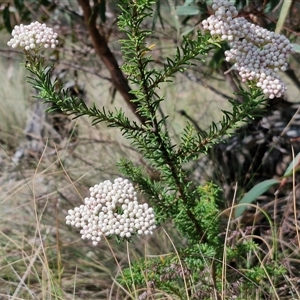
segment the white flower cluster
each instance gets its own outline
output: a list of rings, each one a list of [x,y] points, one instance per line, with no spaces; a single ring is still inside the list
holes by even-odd
[[[84,199],[85,204],[68,211],[66,218],[66,224],[75,226],[82,229],[80,232],[83,239],[88,239],[92,240],[93,244],[97,245],[103,235],[108,236],[116,235],[122,238],[128,239],[134,234],[143,234],[147,235],[152,234],[156,226],[153,209],[146,204],[139,204],[137,200],[136,193],[133,186],[128,180],[121,178],[116,178],[113,183],[107,180],[90,188],[90,196]]]
[[[42,48],[49,48],[49,47],[54,49],[58,43],[57,39],[58,35],[57,33],[53,32],[53,29],[46,26],[46,24],[42,24],[38,22],[34,22],[29,25],[23,25],[23,24],[15,26],[12,32],[12,40],[8,41],[7,45],[13,48],[19,47],[27,51],[31,50],[38,51]]]
[[[252,81],[256,83],[257,87],[261,88],[266,96],[270,98],[280,97],[286,92],[286,87],[277,73],[280,70],[285,71],[288,65],[286,61],[293,48],[288,39],[282,35],[276,34],[249,22],[244,17],[236,17],[238,13],[235,7],[227,0],[213,0],[212,8],[216,13],[202,22],[204,29],[209,30],[212,36],[219,36],[223,40],[227,40],[231,49],[225,52],[226,60],[234,62],[243,82],[248,81]]]

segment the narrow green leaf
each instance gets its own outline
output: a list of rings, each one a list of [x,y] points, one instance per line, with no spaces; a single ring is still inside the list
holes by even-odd
[[[24,7],[24,0],[14,0],[14,4],[19,11],[23,9],[22,8]]]
[[[10,33],[12,32],[12,28],[10,20],[10,16],[9,5],[10,4],[6,5],[3,11],[3,18],[4,24],[8,32]]]
[[[195,2],[193,1],[195,0],[186,0],[184,4],[184,6],[187,6]]]
[[[295,52],[300,53],[300,45],[294,43],[290,44],[292,45]]]
[[[294,168],[299,166],[300,153],[298,153],[291,163],[290,163],[283,176],[283,177],[287,177],[291,175],[293,172],[293,170]]]
[[[234,1],[236,2],[235,5],[235,6],[237,9],[239,11],[244,8],[248,6],[248,0],[242,0],[238,1]]]
[[[268,0],[264,6],[264,13],[267,14],[272,13],[274,10],[278,5],[278,0],[269,0],[269,2]]]
[[[178,15],[196,15],[200,13],[200,11],[198,7],[196,6],[178,6],[176,9],[177,16]]]
[[[275,179],[270,179],[262,182],[253,187],[241,200],[238,207],[236,208],[235,213],[235,218],[241,216],[246,209],[248,204],[250,204],[266,191],[272,186],[276,184],[280,183],[280,181]]]

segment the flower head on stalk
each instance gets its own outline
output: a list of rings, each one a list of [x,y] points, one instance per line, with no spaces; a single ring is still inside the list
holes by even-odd
[[[234,63],[234,67],[238,70],[243,82],[247,81],[254,82],[258,88],[262,89],[264,94],[269,98],[280,97],[285,93],[286,87],[277,72],[286,70],[288,65],[287,60],[290,53],[293,52],[293,48],[289,41],[285,36],[275,33],[249,22],[244,17],[237,17],[238,13],[235,7],[227,0],[213,0],[212,8],[216,13],[202,22],[204,29],[209,30],[212,36],[216,36],[227,41],[231,49],[225,52],[226,60]]]
[[[31,50],[35,56],[40,50],[50,48],[54,49],[58,43],[58,34],[54,32],[52,28],[47,27],[46,24],[42,24],[38,22],[34,22],[28,25],[20,24],[15,26],[12,32],[12,37],[10,41],[8,41],[7,45],[13,48],[17,48],[18,47],[25,51],[26,54],[29,54]]]
[[[153,209],[146,204],[139,204],[137,200],[136,193],[133,186],[128,180],[121,178],[116,178],[113,183],[107,180],[90,188],[90,196],[84,199],[85,204],[68,211],[66,218],[66,224],[76,226],[74,227],[82,228],[80,232],[83,239],[90,239],[94,245],[98,244],[103,236],[110,237],[114,235],[122,239],[129,239],[132,235],[143,234],[147,235],[152,234],[156,226]]]

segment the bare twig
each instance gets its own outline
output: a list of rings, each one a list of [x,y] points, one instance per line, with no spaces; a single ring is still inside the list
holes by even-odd
[[[123,97],[125,101],[130,108],[134,113],[139,120],[143,123],[146,121],[145,118],[137,113],[137,108],[136,104],[131,101],[136,97],[130,93],[130,88],[127,80],[119,67],[119,66],[115,57],[108,46],[106,38],[101,34],[96,25],[96,22],[98,14],[97,4],[95,1],[94,8],[90,6],[90,0],[78,0],[78,2],[81,7],[83,11],[84,16],[84,20],[86,25],[96,53],[101,59],[105,65],[111,76],[112,82],[114,86],[120,93]]]

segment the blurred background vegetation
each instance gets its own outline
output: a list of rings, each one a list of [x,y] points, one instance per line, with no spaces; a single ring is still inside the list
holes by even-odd
[[[129,245],[112,242],[95,247],[79,239],[78,233],[64,224],[67,210],[80,204],[87,193],[89,187],[105,179],[112,179],[119,175],[116,163],[121,157],[126,157],[147,168],[147,163],[115,129],[107,129],[102,123],[91,127],[88,118],[73,119],[58,113],[44,114],[46,106],[34,97],[35,93],[26,82],[26,74],[22,66],[24,54],[16,49],[9,49],[6,45],[13,27],[19,23],[28,24],[32,21],[45,23],[59,33],[60,45],[45,59],[56,67],[52,78],[58,77],[59,83],[83,99],[90,105],[95,102],[97,106],[109,109],[120,106],[135,120],[134,109],[127,100],[130,95],[125,76],[121,84],[116,84],[117,69],[113,69],[114,61],[119,65],[123,63],[119,40],[125,36],[118,31],[117,20],[120,11],[117,0],[85,1],[26,1],[1,1],[0,78],[0,237],[0,299],[68,299],[124,299],[127,293],[114,281],[119,271],[116,261],[122,266],[129,264],[130,259],[157,255],[162,256],[173,250],[172,242],[177,248],[185,242],[184,237],[179,237],[170,224],[160,227],[151,238],[137,238]],[[188,167],[193,168],[193,176],[200,182],[213,179],[224,191],[224,207],[233,200],[234,185],[238,182],[241,191],[247,190],[262,179],[282,175],[283,165],[291,161],[290,139],[300,137],[298,115],[300,82],[300,55],[296,53],[290,59],[290,69],[282,76],[289,89],[286,98],[273,100],[268,103],[264,116],[239,130],[239,134],[212,150],[209,156]],[[160,89],[161,95],[166,95],[160,109],[161,113],[169,115],[169,132],[175,142],[187,120],[197,128],[204,129],[213,121],[219,121],[221,110],[230,108],[229,99],[242,100],[239,96],[233,94],[241,83],[235,71],[223,74],[231,67],[224,59],[225,44],[222,49],[211,52],[205,63],[197,62]],[[154,33],[148,43],[153,59],[153,68],[159,68],[181,42],[183,35],[189,34],[192,38],[201,27],[201,21],[209,16],[211,1],[183,0],[159,0],[153,7],[155,17],[144,24],[145,29],[153,29]],[[274,30],[284,1],[256,1],[236,0],[236,4],[242,16],[260,26]],[[300,21],[300,1],[293,0],[281,31],[294,43],[299,43]],[[101,40],[91,36],[91,24],[85,21],[87,5],[97,17],[94,25]],[[294,127],[285,127],[292,119]],[[280,135],[287,128],[290,134]],[[287,189],[281,196],[289,194]],[[263,164],[266,155],[269,159]]]

